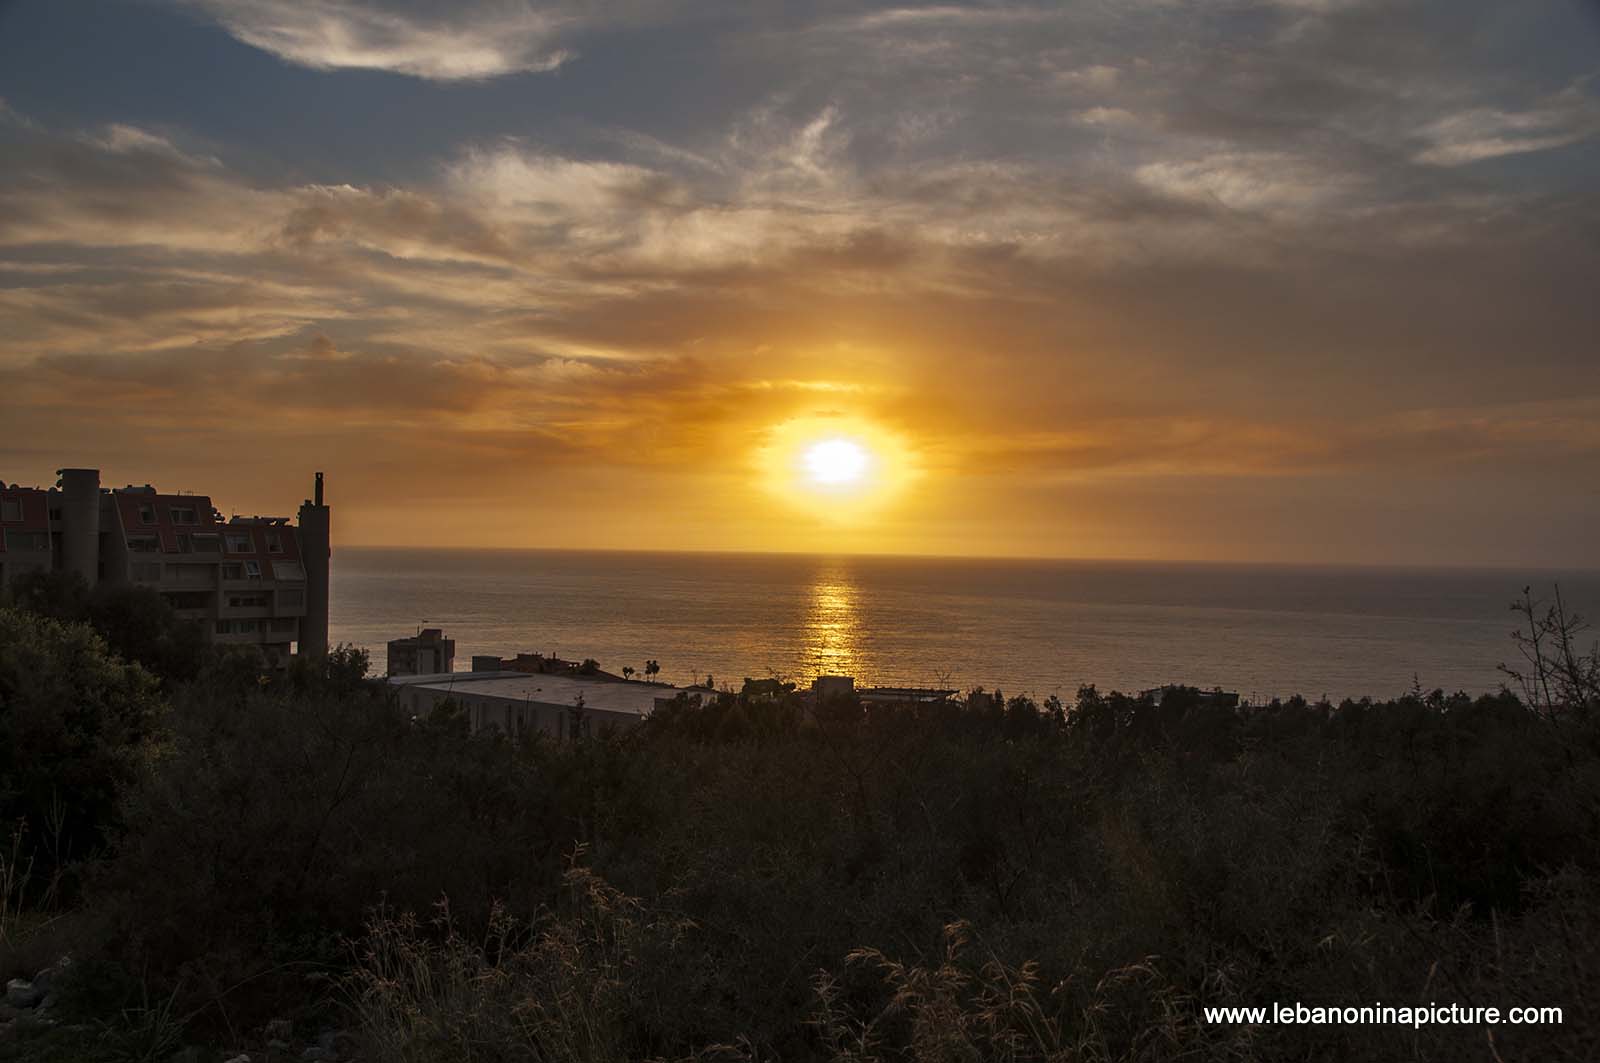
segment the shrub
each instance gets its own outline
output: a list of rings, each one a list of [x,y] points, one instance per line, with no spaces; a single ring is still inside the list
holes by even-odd
[[[152,677],[138,666],[125,663],[110,652],[102,639],[86,625],[44,618],[12,608],[0,607],[0,822],[20,829],[36,887],[56,886],[74,861],[83,861],[102,846],[119,817],[119,792],[133,780],[164,717]]]

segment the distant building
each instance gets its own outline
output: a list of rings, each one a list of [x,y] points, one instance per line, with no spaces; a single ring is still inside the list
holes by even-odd
[[[859,697],[865,706],[918,705],[938,704],[950,701],[957,691],[950,689],[903,687],[871,687],[859,689]]]
[[[292,651],[319,656],[327,652],[330,538],[329,508],[323,503],[323,475],[316,473],[314,497],[300,506],[298,527],[286,517],[233,517],[225,522],[206,495],[162,494],[152,487],[101,488],[98,469],[61,469],[54,489],[0,484],[0,587],[8,586],[27,572],[46,570],[77,572],[88,585],[137,585],[153,587],[181,617],[199,623],[213,643],[258,646],[270,661],[282,661]]]
[[[420,631],[416,636],[388,641],[387,646],[386,676],[399,676],[428,675],[453,672],[455,641],[444,637],[441,629],[428,628]]]
[[[1231,709],[1239,707],[1240,695],[1236,692],[1223,691],[1219,688],[1208,691],[1176,684],[1170,684],[1140,692],[1142,697],[1148,697],[1155,706],[1160,706],[1169,700],[1176,702],[1187,700],[1190,705]]]
[[[637,725],[646,715],[682,696],[698,706],[702,694],[661,684],[496,669],[491,671],[392,677],[388,679],[404,708],[423,716],[448,699],[464,709],[473,734],[491,728],[513,737],[537,731],[560,740],[592,735],[605,728],[621,730]]]
[[[1004,707],[1004,699],[1000,691],[988,692],[978,687],[968,693],[965,703],[967,710],[974,712],[985,712]]]
[[[857,687],[853,676],[823,675],[813,681],[810,698],[813,705],[841,698],[857,699],[863,707],[881,707],[936,704],[948,701],[958,692],[952,689],[889,686]]]
[[[518,653],[514,658],[502,658],[486,655],[476,655],[472,658],[474,671],[504,671],[543,675],[565,675],[600,679],[618,682],[625,681],[625,677],[604,671],[594,659],[588,658],[581,661],[573,661],[537,653]]]
[[[821,675],[814,678],[811,690],[814,701],[827,701],[837,698],[855,696],[855,682],[853,676],[829,675]]]

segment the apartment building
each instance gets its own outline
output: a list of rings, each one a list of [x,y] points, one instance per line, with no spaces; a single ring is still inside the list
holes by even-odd
[[[452,672],[455,654],[455,641],[444,637],[442,630],[437,628],[424,628],[416,636],[387,641],[386,675],[390,677],[408,675],[428,675]]]
[[[330,519],[323,497],[323,474],[316,473],[314,495],[300,506],[297,525],[287,517],[235,516],[225,520],[206,495],[161,493],[149,485],[103,488],[96,469],[61,469],[51,490],[0,483],[0,586],[7,586],[25,573],[41,569],[78,572],[90,586],[131,584],[153,587],[182,617],[200,624],[215,643],[258,646],[269,661],[281,662],[292,652],[321,655],[327,652]]]

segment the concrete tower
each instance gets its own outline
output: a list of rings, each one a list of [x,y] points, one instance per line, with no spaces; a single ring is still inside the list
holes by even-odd
[[[328,649],[329,604],[329,585],[331,542],[330,509],[324,502],[324,474],[319,470],[315,475],[314,499],[304,501],[298,513],[301,554],[306,573],[306,613],[301,625],[298,654],[310,656],[326,656]]]
[[[99,535],[100,511],[99,469],[58,469],[58,485],[61,490],[62,568],[66,571],[79,573],[89,586],[96,585],[99,575]]]

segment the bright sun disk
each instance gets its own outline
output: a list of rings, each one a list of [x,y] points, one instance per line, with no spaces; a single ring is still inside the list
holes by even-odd
[[[870,456],[860,444],[844,439],[830,439],[814,443],[804,451],[803,461],[807,476],[816,485],[848,485],[860,481],[866,473]]]

